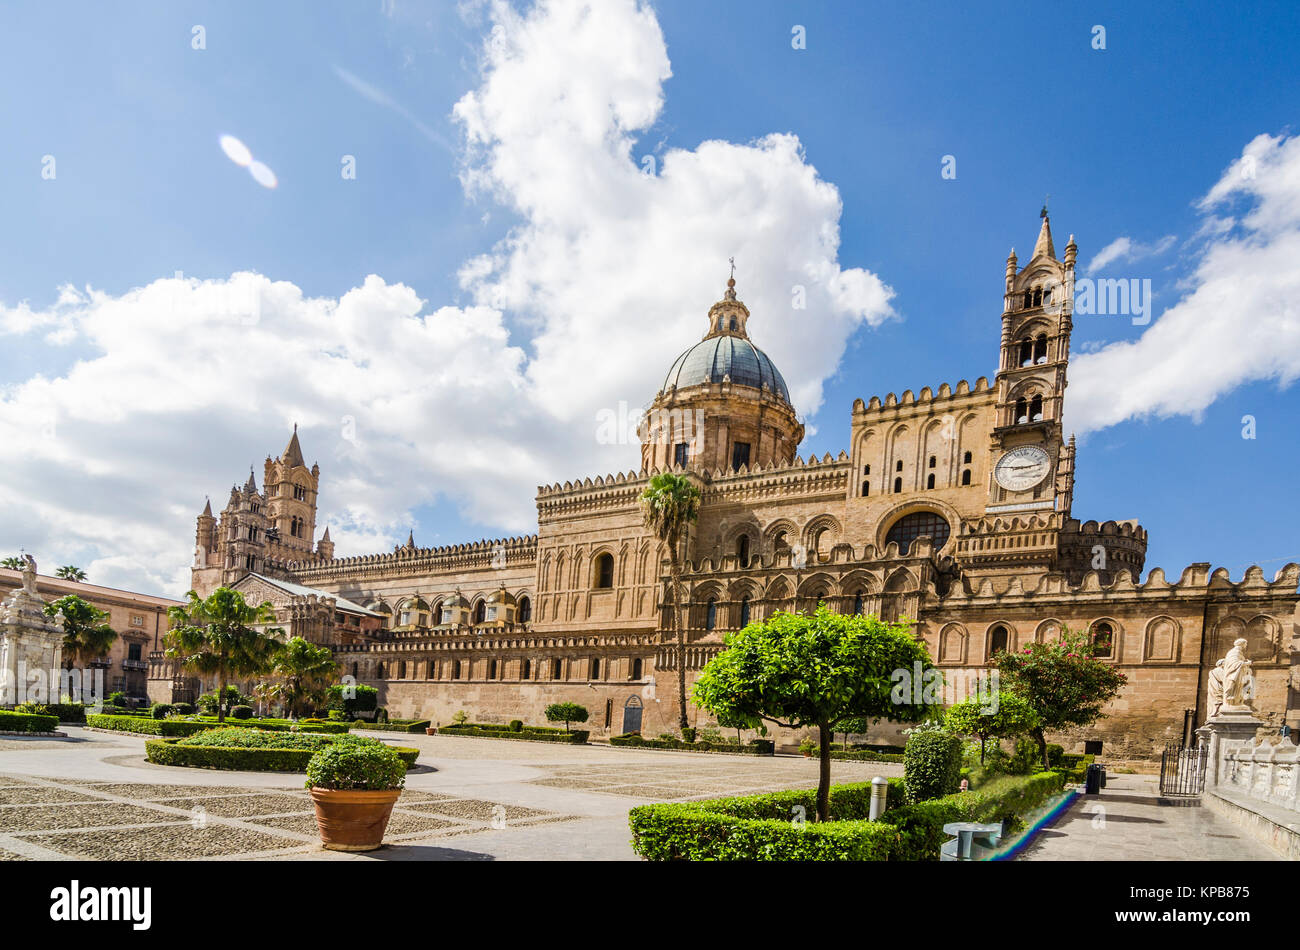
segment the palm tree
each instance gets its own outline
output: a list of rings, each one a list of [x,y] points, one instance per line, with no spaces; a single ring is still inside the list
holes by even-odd
[[[23,558],[19,556],[9,556],[0,561],[0,567],[13,570],[22,570],[25,566],[25,562]]]
[[[108,616],[107,612],[97,608],[76,595],[67,595],[46,604],[43,609],[46,615],[52,617],[62,611],[64,628],[63,651],[70,666],[84,667],[89,661],[107,654],[118,635],[104,620]]]
[[[87,578],[87,573],[74,565],[66,565],[58,568],[55,573],[57,577],[77,582],[82,582]]]
[[[338,673],[338,666],[329,647],[314,645],[300,637],[295,636],[282,645],[274,654],[269,674],[278,681],[269,685],[264,692],[267,696],[283,699],[291,716],[295,718],[301,712],[304,700],[323,697],[325,687],[331,683]]]
[[[281,628],[266,627],[264,632],[253,626],[271,624],[276,618],[270,601],[254,606],[247,603],[242,594],[224,586],[216,589],[205,600],[190,590],[187,605],[170,608],[168,612],[171,628],[165,636],[167,657],[179,660],[183,669],[203,675],[216,675],[218,684],[218,722],[224,722],[226,686],[230,677],[260,674],[269,669],[278,644],[276,637],[284,632]]]
[[[680,613],[682,608],[681,585],[680,541],[697,518],[701,497],[699,489],[687,476],[670,473],[653,475],[640,497],[645,524],[668,549],[670,564],[670,619],[676,634],[680,725],[683,730],[688,728],[685,667],[686,658],[684,625]]]

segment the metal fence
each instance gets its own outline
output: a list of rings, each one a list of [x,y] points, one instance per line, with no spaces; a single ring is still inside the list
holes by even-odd
[[[1204,790],[1206,777],[1207,753],[1203,747],[1184,747],[1171,743],[1163,752],[1161,761],[1160,794],[1165,797],[1186,798],[1199,796]]]

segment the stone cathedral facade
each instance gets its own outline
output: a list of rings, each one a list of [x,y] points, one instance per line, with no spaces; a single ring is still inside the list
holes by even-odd
[[[1069,363],[1076,246],[1072,237],[1058,260],[1047,218],[1023,267],[1013,251],[1006,264],[995,376],[854,401],[847,448],[834,457],[799,457],[804,432],[779,369],[750,338],[748,311],[732,281],[708,314],[704,336],[674,361],[646,416],[639,470],[543,486],[537,492],[537,534],[437,548],[416,547],[413,538],[389,553],[335,559],[327,531],[314,543],[319,468],[306,466],[296,432],[281,457],[266,460],[262,492],[251,476],[216,519],[208,506],[198,520],[193,585],[201,594],[224,582],[272,602],[291,631],[333,646],[345,672],[378,687],[391,714],[446,722],[460,709],[480,721],[541,720],[544,706],[563,699],[588,706],[594,733],[673,731],[676,723],[676,657],[665,612],[666,556],[643,525],[638,497],[655,471],[685,470],[703,492],[699,520],[685,541],[689,679],[720,649],[723,634],[779,610],[806,610],[823,601],[835,610],[909,619],[935,661],[956,679],[985,670],[993,652],[1051,638],[1062,625],[1090,631],[1105,658],[1128,674],[1129,684],[1096,727],[1056,738],[1071,747],[1099,738],[1113,756],[1148,757],[1205,719],[1206,675],[1237,637],[1246,637],[1258,684],[1257,708],[1275,725],[1300,726],[1300,700],[1293,685],[1300,565],[1288,564],[1270,580],[1255,566],[1237,581],[1207,563],[1192,564],[1173,577],[1156,567],[1143,578],[1148,533],[1138,523],[1073,511],[1076,443],[1061,427]],[[186,687],[158,656],[150,689],[160,699]],[[691,707],[691,721],[707,725],[708,714]]]

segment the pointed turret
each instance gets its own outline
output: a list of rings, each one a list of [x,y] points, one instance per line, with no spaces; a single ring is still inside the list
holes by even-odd
[[[250,475],[244,487],[244,491],[247,492],[256,493],[257,491],[253,470],[250,465]]]
[[[1055,259],[1055,253],[1050,226],[1050,217],[1044,212],[1042,225],[1034,249],[1031,259],[1037,259],[1041,256],[1045,256],[1050,259]]]
[[[202,513],[202,517],[210,518],[214,517],[211,507],[210,500],[205,497],[205,507]]]
[[[297,425],[295,422],[293,433],[289,442],[281,457],[282,462],[289,467],[306,466],[302,453],[298,438],[297,429]]]
[[[319,557],[328,560],[332,560],[334,556],[334,545],[330,537],[328,525],[317,544],[316,552]]]

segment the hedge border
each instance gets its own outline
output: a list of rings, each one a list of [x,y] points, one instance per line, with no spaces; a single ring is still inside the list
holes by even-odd
[[[7,732],[11,731],[20,734],[46,734],[56,732],[60,721],[56,716],[14,712],[6,710],[0,710],[0,728]]]
[[[706,740],[698,740],[694,743],[688,743],[683,740],[645,739],[636,733],[610,737],[609,744],[614,747],[711,753],[758,756],[771,756],[775,754],[775,744],[773,740],[756,739],[742,746],[731,743],[713,743]]]
[[[902,763],[904,759],[904,754],[875,752],[868,750],[855,750],[845,751],[832,749],[829,756],[834,760]],[[818,758],[820,746],[814,746],[810,758]]]
[[[259,729],[265,731],[291,731],[291,725],[259,720],[228,720],[224,723],[202,720],[157,720],[149,718],[92,714],[87,716],[87,726],[91,728],[139,735],[182,738],[209,729],[236,726]],[[348,732],[349,725],[344,723],[341,729],[334,724],[308,724],[299,726],[299,732],[331,734],[342,734]]]
[[[387,723],[371,723],[367,722],[363,728],[368,730],[416,734],[424,734],[425,730],[433,725],[431,720],[391,720]]]
[[[944,838],[943,825],[955,821],[1008,821],[1012,824],[1062,790],[1062,775],[1047,771],[1030,776],[1000,778],[979,789],[912,804],[899,804],[906,796],[901,778],[888,781],[888,808],[878,821],[869,821],[871,782],[833,786],[830,791],[830,822],[792,821],[802,807],[804,816],[815,816],[816,789],[693,802],[637,806],[628,813],[635,852],[650,860],[917,860],[937,860]]]
[[[169,766],[244,771],[273,772],[305,772],[309,760],[319,750],[303,749],[275,749],[214,746],[178,746],[180,738],[156,738],[146,741],[146,760],[155,764]],[[410,770],[420,754],[418,748],[387,746],[396,752]]]
[[[586,744],[590,734],[588,730],[575,730],[571,732],[536,732],[526,729],[518,732],[495,730],[483,730],[476,726],[444,726],[438,728],[437,733],[441,735],[511,740],[556,742],[570,744]]]

